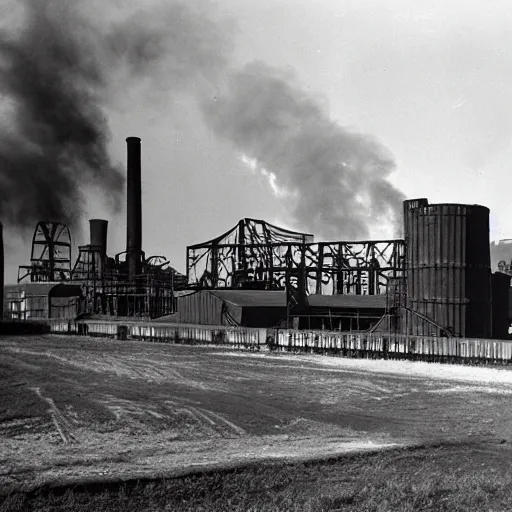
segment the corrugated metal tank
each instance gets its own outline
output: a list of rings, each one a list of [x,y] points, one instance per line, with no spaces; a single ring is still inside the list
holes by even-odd
[[[465,337],[492,337],[491,286],[489,228],[489,209],[479,205],[449,204],[429,204],[427,199],[404,201],[404,220],[406,249],[407,303],[408,308],[430,319],[456,336]],[[410,334],[429,335],[433,327],[418,315],[408,314],[404,331]]]

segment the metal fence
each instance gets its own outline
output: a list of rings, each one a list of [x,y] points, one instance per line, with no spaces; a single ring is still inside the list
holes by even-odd
[[[80,321],[49,320],[50,332],[54,333],[84,335],[125,340],[142,340],[154,342],[218,345],[231,348],[257,350],[264,349],[281,352],[322,354],[342,357],[417,360],[432,362],[470,363],[481,364],[489,363],[508,364],[512,363],[512,340],[499,340],[433,337],[375,333],[348,333],[332,331],[277,329],[154,323],[148,322],[117,322],[84,320]]]
[[[234,348],[259,349],[267,344],[267,329],[261,329],[238,327],[176,324],[129,322],[87,321],[65,321],[49,320],[50,332],[54,333],[84,335],[98,337],[126,340],[143,340],[153,342],[163,342],[197,344],[218,345]]]

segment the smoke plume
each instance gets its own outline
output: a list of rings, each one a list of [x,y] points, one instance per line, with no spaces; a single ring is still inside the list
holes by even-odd
[[[233,143],[243,155],[242,160],[253,168],[257,165],[267,178],[276,195],[280,196],[298,225],[305,230],[332,239],[361,239],[369,236],[371,226],[380,223],[397,222],[400,218],[403,195],[386,180],[394,168],[393,158],[385,148],[370,136],[350,132],[333,121],[313,97],[301,90],[293,76],[260,62],[253,62],[231,75],[227,88],[222,95],[204,106],[206,119],[215,132]]]
[[[176,2],[149,8],[127,16],[122,4],[116,19],[115,4],[107,2],[86,11],[90,3],[82,0],[22,0],[23,14],[21,27],[4,26],[0,31],[0,77],[3,110],[0,125],[0,219],[6,223],[21,228],[32,227],[37,220],[61,221],[75,226],[82,213],[86,188],[92,186],[103,191],[115,211],[121,206],[125,171],[111,160],[108,151],[110,135],[103,107],[109,102],[115,102],[119,95],[149,81],[147,90],[173,91],[186,89],[212,79],[217,70],[225,68],[224,57],[229,30],[226,24],[220,29],[204,8],[199,9]]]
[[[231,53],[234,46],[233,25],[217,17],[205,2],[165,2],[127,16],[122,5],[116,21],[86,15],[83,0],[23,0],[25,14],[22,29],[3,29],[0,33],[0,73],[5,112],[0,123],[0,214],[2,221],[26,228],[43,219],[63,221],[73,225],[80,216],[84,202],[84,189],[90,185],[102,188],[115,207],[121,203],[124,174],[108,155],[109,129],[102,107],[120,90],[129,90],[140,84],[169,103],[176,92],[192,95],[201,107],[206,124],[217,136],[230,142],[243,161],[262,172],[293,218],[302,229],[330,238],[360,238],[368,236],[371,225],[400,218],[402,194],[387,181],[394,167],[392,155],[371,137],[351,132],[333,121],[315,98],[301,89],[293,76],[259,62],[250,63],[241,69],[233,69]]]
[[[100,107],[99,95],[105,84],[101,63],[94,56],[94,30],[70,3],[52,0],[26,0],[23,26],[14,30],[3,28],[0,34],[0,75],[4,107],[8,112],[2,117],[0,140],[0,215],[3,222],[23,228],[30,227],[38,220],[62,221],[74,225],[79,218],[84,202],[83,188],[90,183],[103,188],[113,200],[113,207],[118,206],[123,183],[122,173],[110,160],[107,149],[108,139],[108,125]]]

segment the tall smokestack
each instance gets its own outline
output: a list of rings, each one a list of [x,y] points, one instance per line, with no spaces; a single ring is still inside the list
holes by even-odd
[[[0,223],[0,320],[2,320],[4,316],[4,255],[3,232],[3,225],[4,224]]]
[[[137,137],[129,137],[126,139],[127,145],[127,248],[126,248],[129,274],[130,280],[141,273],[142,261],[142,218],[141,195],[141,139]]]

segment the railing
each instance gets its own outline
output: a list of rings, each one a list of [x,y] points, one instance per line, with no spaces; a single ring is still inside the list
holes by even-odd
[[[512,340],[499,340],[433,337],[375,333],[351,333],[332,331],[296,330],[178,324],[133,321],[111,322],[104,320],[67,321],[54,319],[48,321],[52,333],[83,335],[124,340],[143,340],[153,342],[162,342],[213,345],[219,345],[231,348],[257,350],[264,348],[274,351],[297,353],[311,353],[344,357],[363,358],[419,360],[433,362],[470,363],[495,363],[508,364],[512,363]]]
[[[78,321],[63,321],[49,320],[50,332],[54,333],[84,335],[98,337],[128,340],[142,340],[154,342],[164,342],[215,345],[221,345],[233,348],[257,349],[266,345],[267,337],[267,329],[260,329],[240,327],[195,325],[134,322],[127,321],[121,322],[95,321],[90,320]]]
[[[276,330],[272,348],[279,351],[314,353],[347,357],[419,360],[433,362],[483,362],[512,363],[512,340],[500,340],[412,336],[395,334],[345,333],[341,332],[317,331]]]

